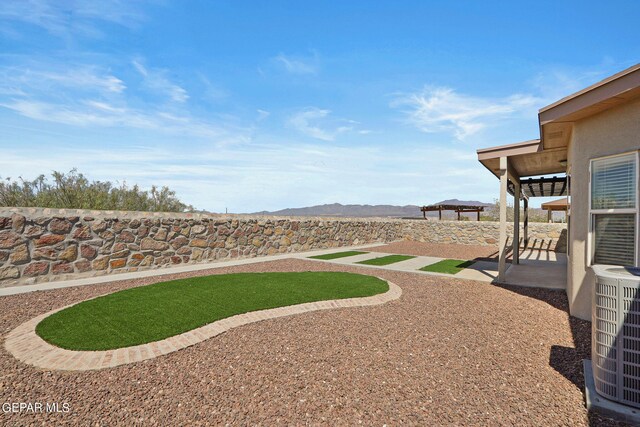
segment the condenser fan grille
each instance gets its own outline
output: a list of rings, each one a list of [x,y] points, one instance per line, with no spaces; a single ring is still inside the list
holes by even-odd
[[[620,278],[597,275],[595,289],[592,343],[592,359],[596,391],[605,397],[635,407],[640,407],[640,280],[629,280]]]

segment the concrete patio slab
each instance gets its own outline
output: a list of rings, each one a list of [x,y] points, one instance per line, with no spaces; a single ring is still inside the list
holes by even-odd
[[[406,271],[410,272],[418,270],[423,267],[433,264],[442,260],[442,258],[432,257],[418,256],[418,257],[411,259],[392,264],[396,270],[401,271]]]
[[[567,261],[566,254],[539,250],[525,250],[521,253],[520,264],[509,264],[504,283],[517,286],[534,287],[550,289],[566,289]],[[467,268],[454,275],[442,273],[420,271],[420,268],[440,261],[445,258],[420,256],[407,260],[383,266],[378,266],[362,264],[356,264],[360,261],[391,255],[394,253],[378,252],[373,252],[366,254],[330,260],[320,260],[324,262],[334,263],[344,265],[355,265],[369,268],[408,272],[446,277],[453,277],[460,279],[490,282],[497,280],[498,274],[498,263],[493,261],[477,261]]]
[[[531,260],[522,260],[520,264],[516,265],[511,265],[506,271],[504,283],[521,286],[545,288],[550,289],[566,289],[567,277],[567,268],[566,263],[558,262]]]
[[[487,280],[491,281],[496,279],[498,274],[498,263],[489,261],[477,261],[469,267],[454,275],[454,277],[472,280],[487,281]]]
[[[333,259],[331,260],[320,260],[323,261],[328,261],[341,264],[350,264],[368,260],[380,257],[382,254],[374,252],[373,253],[369,253],[358,255]]]
[[[420,268],[430,265],[443,260],[443,258],[423,256],[417,256],[414,258],[387,265],[381,266],[362,264],[358,264],[360,261],[392,255],[397,255],[392,253],[377,252],[361,255],[330,260],[322,260],[310,259],[313,261],[317,261],[336,264],[347,265],[386,270],[405,272],[435,276],[460,278],[463,279],[490,282],[494,280],[497,275],[497,263],[481,261],[475,263],[470,267],[455,275],[435,272],[421,271]]]
[[[566,265],[567,263],[567,257],[565,253],[555,252],[554,251],[536,250],[527,249],[522,251],[520,255],[520,262],[523,263],[533,264],[543,262],[553,262],[560,263]]]

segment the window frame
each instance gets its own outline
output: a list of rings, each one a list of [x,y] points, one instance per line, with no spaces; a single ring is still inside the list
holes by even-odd
[[[640,221],[639,208],[640,204],[639,200],[640,196],[640,173],[639,169],[640,163],[640,151],[635,150],[611,155],[592,158],[589,161],[589,166],[588,177],[589,181],[588,190],[588,224],[587,255],[588,257],[586,265],[588,268],[594,264],[595,250],[595,238],[594,234],[595,222],[595,216],[599,214],[635,214],[635,221],[634,253],[633,257],[636,267],[640,266],[639,240]],[[592,177],[593,163],[596,161],[618,157],[628,156],[634,154],[636,179],[636,187],[635,208],[629,208],[592,209]]]
[[[567,208],[566,215],[567,231],[567,235],[566,254],[569,261],[571,260],[571,230],[572,232],[571,224],[571,220],[572,190],[571,181],[572,167],[570,164],[567,169],[566,175],[567,185]]]

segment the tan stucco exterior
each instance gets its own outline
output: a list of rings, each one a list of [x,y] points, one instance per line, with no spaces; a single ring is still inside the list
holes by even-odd
[[[524,183],[528,182],[531,190],[531,181],[522,181],[522,177],[527,177],[566,172],[571,180],[560,179],[563,185],[556,195],[553,184],[549,190],[543,188],[544,178],[539,178],[540,194],[529,191],[525,198],[549,195],[565,196],[568,182],[570,190],[567,247],[567,293],[571,315],[587,320],[591,320],[592,308],[592,296],[595,280],[589,264],[591,256],[590,228],[590,160],[602,157],[640,152],[640,63],[620,72],[539,110],[540,139],[477,150],[478,160],[492,173],[501,180],[500,193],[501,206],[506,205],[507,181]],[[502,258],[506,249],[506,214],[501,213],[500,242],[500,253]],[[499,262],[499,281],[504,279],[507,267],[505,262]],[[635,230],[636,251],[639,251],[640,227]],[[515,197],[520,197],[520,193],[514,190]],[[515,256],[512,265],[518,263]],[[636,264],[640,263],[636,254]]]
[[[621,105],[575,122],[568,148],[568,171],[571,177],[570,198],[570,219],[568,241],[568,252],[569,256],[567,292],[571,315],[590,321],[594,277],[588,265],[590,256],[588,246],[590,216],[589,211],[589,163],[590,159],[640,150],[640,98]]]

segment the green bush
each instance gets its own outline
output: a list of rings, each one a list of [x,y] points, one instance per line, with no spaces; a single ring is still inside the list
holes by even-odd
[[[54,181],[50,183],[44,173],[32,181],[24,180],[21,176],[17,181],[9,178],[0,181],[0,207],[32,207],[55,208],[109,210],[121,210],[167,212],[182,212],[195,209],[181,202],[176,196],[175,192],[164,186],[160,188],[153,185],[149,191],[143,191],[136,185],[129,187],[124,181],[119,187],[108,181],[90,181],[75,169],[66,173],[54,171],[51,175]]]

